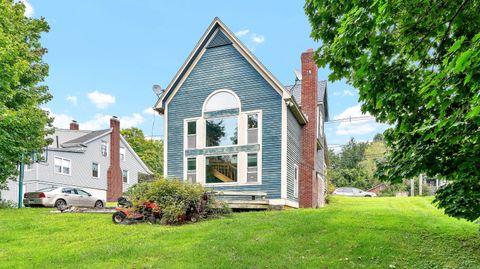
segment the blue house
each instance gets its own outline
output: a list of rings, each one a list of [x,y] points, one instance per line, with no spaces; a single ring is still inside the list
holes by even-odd
[[[313,50],[309,50],[301,54],[302,70],[302,79],[291,86],[286,86],[279,82],[260,62],[252,53],[219,19],[215,18],[178,72],[158,100],[154,108],[164,116],[164,162],[164,174],[168,177],[181,178],[220,190],[266,192],[269,204],[293,207],[317,207],[323,205],[325,188],[326,152],[327,145],[323,129],[324,122],[328,120],[327,86],[326,81],[318,81],[317,75],[318,71],[312,58]]]

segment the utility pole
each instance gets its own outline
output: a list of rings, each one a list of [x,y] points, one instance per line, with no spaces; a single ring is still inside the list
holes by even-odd
[[[415,182],[414,184],[414,180],[412,177],[410,180],[410,196],[413,197],[415,192],[414,193]]]
[[[422,196],[423,191],[422,187],[423,189],[423,174],[420,174],[419,177],[419,196]]]
[[[23,189],[24,168],[24,155],[22,152],[21,156],[20,165],[19,184],[19,188],[18,203],[18,208],[22,208]]]

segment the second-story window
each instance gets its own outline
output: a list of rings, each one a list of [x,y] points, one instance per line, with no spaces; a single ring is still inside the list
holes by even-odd
[[[187,122],[187,148],[192,149],[196,148],[196,121],[191,121]]]
[[[107,141],[101,141],[101,155],[105,157],[108,155],[108,146]]]
[[[125,147],[120,147],[120,160],[124,161],[126,157],[125,153],[126,151],[125,152]]]
[[[60,174],[66,175],[70,175],[71,173],[71,162],[69,159],[65,159],[60,157],[55,157],[54,160],[54,167],[55,173]]]
[[[247,124],[248,124],[247,128],[248,132],[247,137],[247,143],[250,144],[254,144],[258,143],[258,114],[254,113],[256,114],[249,114],[248,116],[248,120]]]

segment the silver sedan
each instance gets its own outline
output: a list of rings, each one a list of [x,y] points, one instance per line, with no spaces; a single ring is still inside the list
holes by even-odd
[[[38,206],[51,207],[55,207],[59,209],[63,209],[67,206],[88,207],[103,208],[105,204],[105,201],[99,198],[94,197],[89,193],[83,190],[78,188],[64,187],[60,187],[56,188],[47,188],[41,189],[35,192],[28,192],[24,194],[23,204],[28,207]]]
[[[371,192],[364,191],[357,188],[349,187],[343,187],[341,188],[337,188],[333,193],[333,195],[343,196],[358,197],[376,197],[377,195],[375,193]]]

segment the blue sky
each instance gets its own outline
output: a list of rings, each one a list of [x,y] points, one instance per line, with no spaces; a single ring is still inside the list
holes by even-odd
[[[302,1],[140,1],[48,0],[28,0],[28,16],[45,17],[51,28],[50,32],[43,35],[42,42],[48,50],[45,60],[50,66],[50,74],[46,80],[54,99],[44,106],[56,116],[55,126],[66,127],[71,119],[78,120],[81,129],[99,129],[108,127],[108,120],[111,115],[120,116],[122,127],[136,126],[142,129],[146,135],[151,135],[153,115],[148,113],[156,98],[151,89],[153,84],[159,84],[165,88],[183,63],[214,17],[218,16],[253,52],[260,61],[284,84],[293,84],[295,77],[293,71],[300,68],[300,53],[309,48],[316,48],[320,45],[309,38],[310,26],[304,13]],[[328,83],[329,111],[332,119],[360,116],[357,91],[343,82]],[[361,141],[371,139],[375,133],[383,131],[386,127],[370,120],[360,122],[327,124],[325,128],[328,144],[345,144],[352,136]],[[163,119],[157,115],[153,131],[156,136],[163,136]],[[329,69],[320,69],[318,79],[327,79]]]

